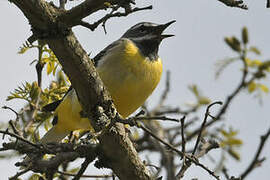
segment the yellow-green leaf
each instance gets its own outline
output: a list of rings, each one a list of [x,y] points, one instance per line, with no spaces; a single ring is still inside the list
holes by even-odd
[[[226,143],[227,145],[231,146],[238,145],[238,146],[243,144],[243,141],[241,139],[229,138]]]
[[[270,66],[270,61],[266,61],[262,63],[261,63],[259,67],[259,70],[264,71],[262,70],[267,70]]]
[[[227,37],[224,39],[228,46],[231,47],[232,50],[239,52],[241,51],[241,45],[239,40],[234,36],[232,37]]]
[[[39,180],[40,176],[41,175],[35,174],[34,174],[28,179],[31,180]]]
[[[199,92],[197,86],[198,85],[193,85],[189,86],[189,89],[193,92],[196,97],[200,96],[199,95]]]
[[[244,59],[247,65],[247,66],[251,66],[251,59],[247,58]]]
[[[231,148],[228,150],[228,152],[235,160],[239,161],[240,159],[240,154]]]
[[[256,59],[251,62],[252,63],[251,66],[259,66],[263,63],[259,60]]]
[[[133,136],[134,140],[138,140],[140,137],[139,133],[137,129],[134,129],[136,130],[132,133],[132,138]]]
[[[67,171],[70,173],[77,173],[79,170],[78,166],[77,168],[74,168]]]
[[[18,50],[18,54],[22,54],[26,52],[29,48],[30,47],[21,47],[19,51]]]
[[[242,32],[242,40],[244,44],[247,44],[248,42],[248,32],[247,27],[243,27]]]
[[[257,87],[257,84],[256,83],[252,81],[252,82],[248,84],[248,90],[251,94]]]
[[[38,96],[39,92],[39,88],[37,82],[36,81],[32,83],[31,89],[29,94],[32,100],[35,100]]]
[[[250,51],[258,55],[262,55],[261,54],[260,50],[256,47],[255,46],[251,46],[249,49],[249,51]]]
[[[263,92],[268,93],[269,91],[268,87],[266,85],[260,84],[259,87]]]
[[[107,2],[105,2],[104,5],[108,7],[111,7],[112,6],[111,3]]]
[[[209,98],[205,97],[199,97],[198,102],[200,102],[198,103],[202,105],[206,105],[212,102],[211,101]]]
[[[223,136],[228,137],[229,137],[229,133],[228,133],[224,130],[223,129],[219,132],[221,132]]]
[[[54,69],[54,62],[51,62],[47,63],[47,75],[49,75]]]

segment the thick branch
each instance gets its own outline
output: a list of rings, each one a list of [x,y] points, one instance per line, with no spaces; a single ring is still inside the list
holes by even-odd
[[[108,2],[108,0],[86,0],[79,5],[67,11],[58,17],[59,21],[63,21],[66,23],[70,22],[70,25],[75,25],[74,21],[75,22],[79,23],[81,20],[82,19],[101,9],[102,9],[106,8],[105,4],[103,3]]]
[[[115,110],[109,95],[104,86],[87,54],[83,49],[71,31],[67,33],[63,33],[57,36],[52,36],[44,37],[44,39],[57,57],[65,72],[69,77],[71,82],[77,93],[82,106],[87,115],[91,118],[91,123],[96,130],[100,130],[103,126],[100,126],[101,118],[106,120],[114,118]],[[139,158],[137,153],[134,148],[124,129],[123,125],[117,125],[100,137],[100,155],[102,159],[106,159],[106,166],[111,168],[120,179],[137,179],[152,179],[149,172]],[[24,13],[31,23],[32,27],[44,27],[43,32],[51,31],[46,24],[52,24],[52,26],[57,28],[56,19],[60,13],[59,11],[42,0],[30,1],[12,0]],[[88,0],[84,3],[94,3],[96,6],[86,14],[82,15],[86,16],[94,12],[99,9],[100,2]],[[71,11],[69,17],[75,16],[80,11],[76,9],[90,8],[88,6],[84,6],[81,4]],[[57,29],[57,32],[62,29]]]

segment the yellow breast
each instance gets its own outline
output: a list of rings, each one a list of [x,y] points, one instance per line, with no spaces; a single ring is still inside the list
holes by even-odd
[[[141,106],[153,91],[156,87],[160,80],[162,72],[162,63],[160,58],[154,61],[150,60],[143,56],[141,54],[138,48],[129,40],[125,39],[122,43],[115,48],[114,52],[118,52],[105,56],[103,62],[97,69],[102,80],[110,93],[115,104],[118,112],[124,117],[126,117],[132,113]]]
[[[142,56],[138,48],[128,39],[123,39],[122,42],[117,45],[106,55],[102,59],[97,68],[97,70],[103,82],[110,93],[118,111],[124,118],[128,116],[141,106],[153,91],[156,87],[160,80],[162,72],[162,63],[160,58],[154,61]],[[91,128],[88,119],[79,117],[82,110],[75,92],[74,90],[69,93],[56,110],[56,113],[58,117],[58,122],[55,128],[60,132]]]

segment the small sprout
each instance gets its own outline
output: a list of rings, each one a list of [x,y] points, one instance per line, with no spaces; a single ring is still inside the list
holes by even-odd
[[[259,87],[261,90],[262,91],[265,93],[268,93],[269,91],[268,87],[266,85],[260,84]]]
[[[263,62],[259,67],[260,72],[261,71],[265,70],[269,71],[268,70],[270,67],[270,61],[267,61]]]
[[[240,159],[240,154],[238,152],[231,148],[229,148],[228,152],[235,160],[239,161]]]
[[[248,37],[248,31],[246,27],[243,27],[242,32],[242,40],[244,44],[247,44],[249,40]]]
[[[234,36],[232,37],[227,37],[224,39],[228,46],[232,48],[231,49],[237,52],[240,52],[241,50],[241,45],[239,40]]]
[[[248,92],[251,93],[255,91],[255,90],[260,91],[262,92],[267,93],[269,92],[269,88],[265,85],[264,84],[256,83],[253,81],[252,82],[248,84]]]
[[[224,148],[234,159],[239,160],[240,160],[240,154],[235,150],[235,147],[240,147],[243,143],[244,142],[240,139],[236,137],[238,133],[238,131],[231,129],[228,130],[230,131],[227,131],[223,129],[220,130],[220,131],[223,137],[220,143],[220,147]]]
[[[199,92],[197,86],[198,85],[192,84],[194,85],[190,85],[189,88],[191,91],[192,93],[193,91],[193,93],[197,98],[199,96]]]
[[[47,75],[51,74],[54,70],[55,68],[55,63],[53,62],[48,62],[47,65]]]
[[[245,61],[248,67],[258,67],[262,65],[262,61],[261,61],[257,59],[252,60],[248,58],[245,58]]]
[[[257,85],[253,80],[252,82],[248,84],[248,92],[250,93],[254,92],[257,87]]]
[[[211,100],[209,98],[202,96],[198,98],[198,103],[201,105],[207,105],[211,103]]]
[[[249,51],[255,53],[257,55],[261,55],[261,54],[260,50],[256,47],[255,46],[251,46],[249,49]]]
[[[266,75],[263,71],[259,71],[257,72],[253,75],[257,78],[255,79],[260,79],[266,77]]]
[[[108,8],[112,7],[112,4],[108,2],[104,2],[104,5]]]
[[[36,81],[34,82],[33,82],[30,90],[29,95],[30,96],[32,100],[36,100],[38,96],[40,88],[39,87]]]
[[[206,105],[210,103],[212,101],[207,97],[202,95],[202,94],[199,90],[197,86],[198,85],[190,85],[189,87],[190,91],[194,94],[197,100],[196,104],[191,105],[195,107],[196,106],[198,107],[202,105]]]

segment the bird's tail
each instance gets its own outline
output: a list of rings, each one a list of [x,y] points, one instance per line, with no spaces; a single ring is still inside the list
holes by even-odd
[[[40,141],[40,143],[44,144],[46,143],[55,142],[59,142],[67,136],[70,132],[68,131],[60,132],[56,130],[56,126],[53,126],[42,138]]]

